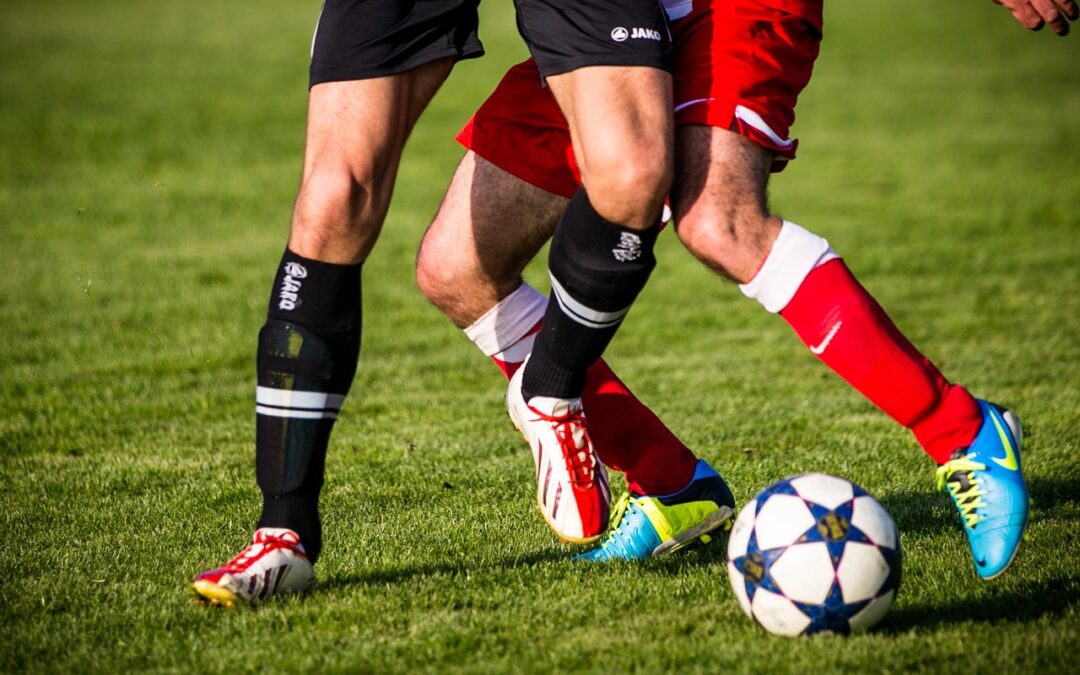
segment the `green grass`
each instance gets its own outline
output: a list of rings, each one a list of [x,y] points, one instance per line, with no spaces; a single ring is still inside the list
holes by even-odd
[[[610,361],[683,438],[727,476],[741,502],[778,477],[813,469],[850,477],[877,495],[896,518],[907,554],[902,591],[889,617],[869,636],[796,640],[770,638],[743,616],[725,581],[722,542],[663,561],[587,568],[572,564],[531,508],[531,463],[502,410],[499,374],[414,288],[411,259],[460,152],[451,136],[508,65],[521,56],[508,1],[484,3],[488,57],[461,65],[421,122],[406,157],[387,227],[366,272],[364,349],[361,368],[332,444],[324,500],[326,541],[317,594],[249,610],[211,611],[191,605],[184,592],[191,575],[234,554],[248,537],[258,510],[251,437],[254,342],[297,183],[303,135],[307,48],[319,2],[171,3],[62,1],[0,3],[0,318],[0,527],[0,671],[552,671],[1071,671],[1080,639],[1080,566],[1075,541],[1080,513],[1080,207],[1080,38],[1025,33],[992,3],[866,0],[829,4],[823,54],[799,108],[800,159],[774,181],[771,199],[783,214],[827,236],[910,336],[956,380],[1021,412],[1026,426],[1025,466],[1034,502],[1029,540],[1009,573],[991,584],[976,581],[950,505],[932,486],[932,468],[911,438],[817,363],[784,325],[698,266],[669,235],[659,245],[660,268],[609,352]],[[546,289],[542,265],[527,276]]]

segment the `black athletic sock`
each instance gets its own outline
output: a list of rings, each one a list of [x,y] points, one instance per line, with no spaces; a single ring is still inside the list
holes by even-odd
[[[333,424],[354,377],[358,361],[361,330],[361,265],[339,265],[306,259],[286,249],[275,280],[266,322],[260,332],[257,360],[258,386],[256,397],[256,477],[263,496],[263,510],[257,527],[284,527],[296,531],[312,563],[317,559],[322,546],[318,501],[324,477],[325,456]]]
[[[637,231],[609,222],[596,212],[582,187],[572,198],[553,236],[549,256],[549,269],[552,281],[552,289],[543,324],[523,373],[522,390],[526,401],[535,396],[578,398],[583,391],[587,370],[603,353],[638,294],[644,286],[655,264],[653,250],[660,223],[645,231]]]

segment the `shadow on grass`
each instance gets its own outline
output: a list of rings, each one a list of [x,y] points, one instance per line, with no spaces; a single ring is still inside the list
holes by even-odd
[[[1069,506],[1074,507],[1080,505],[1080,478],[1054,479],[1040,478],[1036,477],[1028,480],[1029,495],[1034,505],[1036,516],[1040,513],[1050,511],[1057,507]]]
[[[893,518],[900,533],[917,533],[937,532],[959,528],[959,520],[948,497],[941,493],[932,492],[898,491],[878,498],[882,505]]]
[[[1054,578],[1049,580],[1028,582],[1008,591],[992,593],[986,597],[963,599],[950,598],[939,602],[896,608],[891,611],[883,624],[873,632],[892,634],[903,633],[913,630],[927,632],[949,624],[968,622],[996,623],[1001,622],[1028,622],[1045,616],[1060,617],[1067,613],[1080,602],[1080,581],[1068,578]]]

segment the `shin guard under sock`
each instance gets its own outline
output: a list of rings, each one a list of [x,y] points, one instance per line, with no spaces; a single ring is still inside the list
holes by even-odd
[[[538,335],[522,381],[523,395],[526,401],[536,396],[568,399],[579,397],[583,391],[587,368],[601,356],[636,297],[644,286],[655,264],[653,249],[660,223],[646,231],[637,231],[609,222],[596,212],[582,187],[571,199],[552,239],[549,257],[549,267],[552,283],[551,300],[546,308],[543,326]]]
[[[284,527],[296,531],[312,562],[316,561],[322,545],[318,500],[324,477],[325,456],[332,428],[355,374],[359,355],[361,328],[361,265],[339,265],[303,258],[286,249],[275,280],[266,323],[260,331],[257,361],[258,381],[256,396],[256,477],[263,496],[263,508],[258,527]]]

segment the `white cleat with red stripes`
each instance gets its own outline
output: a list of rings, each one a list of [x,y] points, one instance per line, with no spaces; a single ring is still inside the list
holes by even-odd
[[[610,504],[610,491],[605,468],[595,455],[587,430],[581,400],[535,397],[526,403],[521,392],[523,364],[511,378],[506,399],[509,417],[531,447],[536,471],[538,505],[546,522],[559,538],[570,543],[587,544],[598,540],[607,529]]]
[[[252,543],[224,566],[201,573],[191,582],[200,602],[229,607],[239,604],[251,604],[272,596],[304,593],[312,589],[315,583],[314,570],[296,533],[290,529],[278,528],[261,528],[255,532]]]

